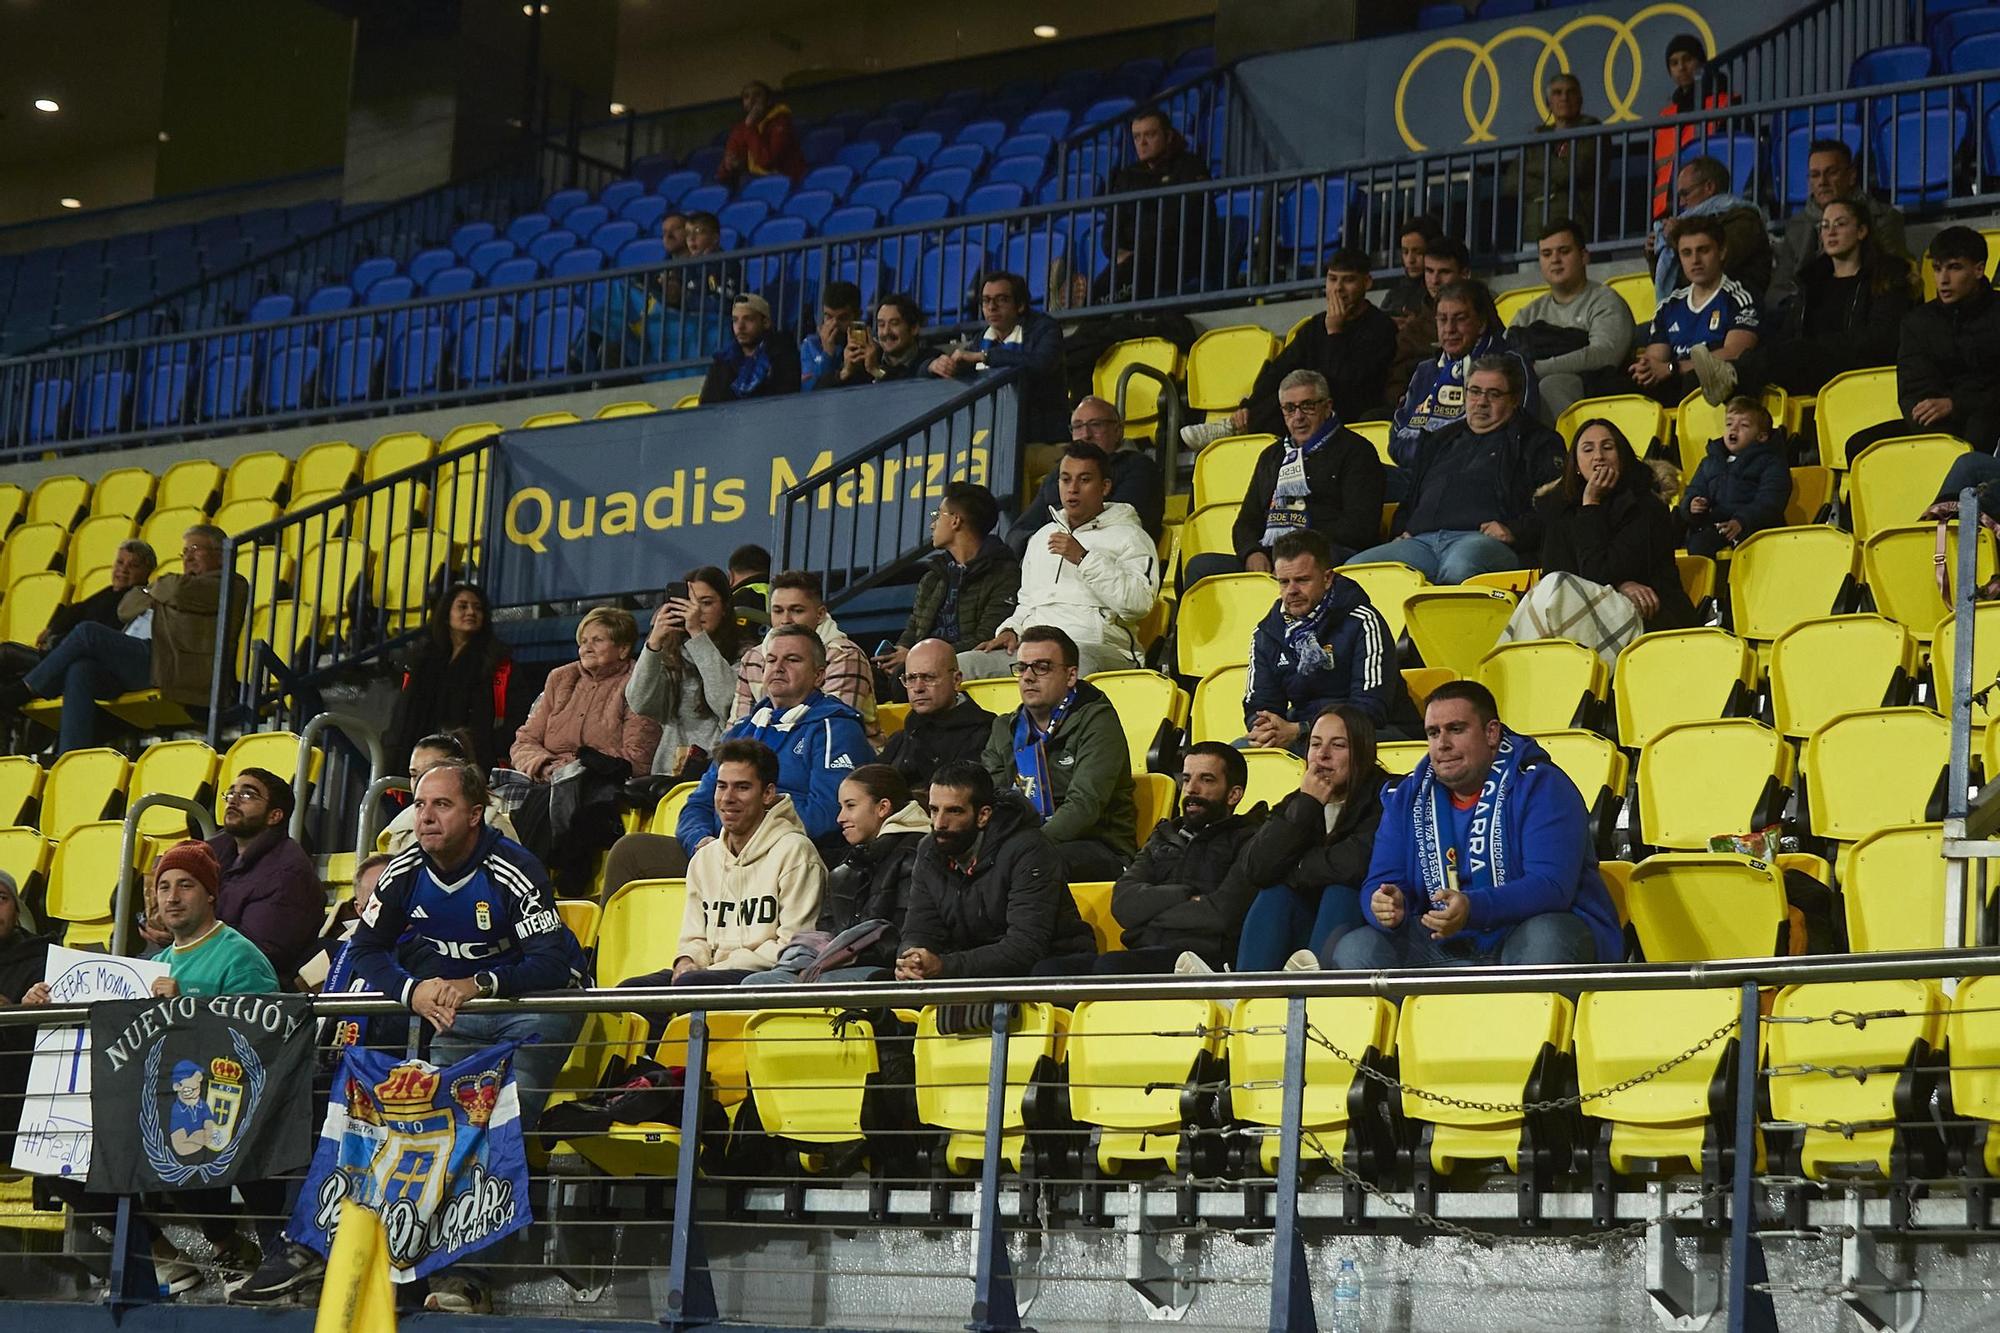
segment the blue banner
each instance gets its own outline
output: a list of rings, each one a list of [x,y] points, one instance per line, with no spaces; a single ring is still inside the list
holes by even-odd
[[[496,443],[483,567],[488,593],[500,606],[658,590],[697,565],[721,565],[734,547],[755,541],[780,556],[786,489],[935,411],[971,384],[926,379],[506,433]],[[1017,468],[1015,390],[1004,386],[996,393],[963,405],[938,424],[907,432],[904,445],[881,462],[864,464],[794,511],[795,538],[808,527],[821,558],[806,563],[824,569],[824,553],[837,550],[841,567],[868,570],[928,543],[928,516],[950,480],[969,480],[995,487],[1008,511]]]
[[[532,1214],[513,1063],[514,1043],[501,1043],[446,1068],[357,1046],[347,1048],[336,1078],[319,1142],[287,1230],[288,1237],[323,1254],[329,1253],[342,1201],[350,1200],[382,1215],[393,1281],[407,1282],[422,1278],[530,1224]]]

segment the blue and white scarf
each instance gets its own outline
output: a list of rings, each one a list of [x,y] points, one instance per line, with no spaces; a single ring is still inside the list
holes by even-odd
[[[1307,504],[1309,489],[1305,473],[1305,460],[1323,444],[1340,425],[1337,417],[1330,417],[1323,427],[1302,445],[1287,440],[1267,513],[1267,524],[1261,544],[1268,547],[1288,532],[1303,530],[1307,527]]]
[[[1491,888],[1508,881],[1505,821],[1508,804],[1525,749],[1513,733],[1503,730],[1500,748],[1480,790],[1469,830],[1462,863],[1453,833],[1454,823],[1449,806],[1451,791],[1437,780],[1427,760],[1423,765],[1411,806],[1423,894],[1433,901],[1455,880],[1460,891]]]
[[[1322,642],[1325,621],[1332,606],[1338,586],[1334,581],[1316,605],[1303,616],[1296,619],[1285,613],[1282,620],[1285,646],[1297,672],[1304,673],[1329,668],[1332,664]]]
[[[945,589],[933,626],[932,635],[950,644],[961,637],[958,613],[959,601],[967,566],[947,556],[943,569]]]
[[[772,370],[767,341],[760,343],[754,353],[745,353],[739,344],[733,344],[722,353],[725,361],[737,369],[731,384],[732,392],[739,398],[750,397],[768,378]]]
[[[1050,781],[1046,743],[1056,732],[1076,698],[1077,692],[1073,686],[1053,711],[1046,729],[1038,729],[1025,705],[1018,710],[1014,730],[1014,762],[1017,787],[1045,821],[1054,814],[1055,798]]]

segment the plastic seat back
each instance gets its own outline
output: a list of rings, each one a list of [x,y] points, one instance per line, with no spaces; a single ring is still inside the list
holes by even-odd
[[[30,523],[55,523],[67,530],[89,509],[92,489],[91,482],[78,475],[58,475],[46,478],[36,484],[29,497],[25,522]]]
[[[1158,416],[1158,400],[1163,390],[1157,379],[1135,376],[1128,388],[1125,401],[1120,405],[1117,394],[1118,381],[1128,366],[1146,365],[1172,381],[1178,382],[1183,371],[1180,349],[1168,339],[1157,337],[1126,339],[1112,345],[1099,356],[1093,371],[1093,393],[1121,408],[1129,434],[1138,433],[1134,428],[1154,422]]]
[[[293,783],[297,770],[301,737],[287,730],[245,734],[232,743],[220,760],[216,777],[217,819],[221,819],[224,794],[244,768],[261,767]],[[295,789],[294,796],[303,807],[310,799],[312,786],[317,780],[323,761],[323,752],[316,748],[311,753],[306,786]]]
[[[878,1064],[873,1025],[865,1020],[841,1023],[842,1011],[831,1009],[785,1009],[756,1011],[744,1023],[748,1079],[764,1132],[795,1143],[848,1143],[863,1137],[863,1102]]]
[[[1852,535],[1824,524],[1803,527],[1766,529],[1755,533],[1735,549],[1729,581],[1733,631],[1747,640],[1770,642],[1794,623],[1833,614],[1851,588],[1860,553]]]
[[[1483,660],[1493,651],[1517,604],[1517,598],[1504,590],[1466,587],[1440,588],[1423,587],[1406,594],[1402,612],[1411,637],[1425,665],[1443,668],[1468,679],[1477,675]]]
[[[328,441],[310,447],[300,455],[293,468],[293,488],[296,493],[345,490],[360,473],[361,453],[354,445],[345,441]]]
[[[45,836],[55,841],[80,824],[102,819],[122,808],[130,771],[129,761],[120,753],[105,747],[66,752],[51,767],[44,785],[40,829]]]
[[[1946,864],[1942,855],[1943,826],[1933,822],[1882,827],[1860,839],[1845,857],[1841,888],[1850,948],[1856,952],[1945,949]],[[1958,945],[1972,944],[1971,928],[1979,914],[1968,883],[1967,927]]]
[[[1071,1112],[1080,1123],[1101,1128],[1177,1136],[1182,1126],[1181,1105],[1183,1095],[1205,1063],[1216,1057],[1225,1015],[1214,1002],[1202,999],[1086,1001],[1076,1006],[1072,1016],[1069,1051]]]
[[[1146,772],[1164,726],[1177,728],[1186,721],[1189,701],[1186,693],[1164,674],[1150,670],[1097,672],[1087,679],[1104,692],[1114,707],[1127,736],[1134,774]]]
[[[925,1007],[918,1016],[915,1053],[918,1117],[924,1124],[958,1134],[983,1135],[987,1124],[991,1034],[985,1030],[939,1033],[937,1008]],[[1030,1082],[1062,1056],[1069,1015],[1050,1004],[1032,1002],[1019,1005],[1008,1037],[1002,1118],[1003,1134],[1025,1131],[1024,1101]]]
[[[2000,978],[1981,977],[1966,978],[1959,987],[1947,1019],[1948,1045],[1952,1056],[1950,1082],[1953,1109],[1960,1115],[1982,1121],[1983,1167],[1987,1176],[2000,1175],[2000,1134],[1993,1133],[1991,1123],[2000,1120]]]
[[[1883,527],[1913,523],[1931,503],[1956,457],[1969,451],[1969,445],[1955,437],[1939,434],[1917,434],[1872,442],[1851,460],[1847,491],[1853,532],[1861,541]]]
[[[1655,963],[1780,955],[1792,952],[1782,872],[1776,865],[1731,853],[1669,852],[1649,856],[1633,869],[1626,888],[1626,905],[1646,960]]]
[[[129,788],[132,802],[153,794],[170,795],[196,802],[212,797],[220,759],[211,747],[203,741],[192,739],[156,742],[145,748],[131,770]],[[140,815],[140,831],[148,837],[159,838],[187,836],[189,817],[184,811],[159,806]],[[277,770],[289,783],[295,771],[290,766]]]
[[[1558,417],[1557,430],[1565,441],[1571,441],[1584,421],[1600,417],[1612,421],[1626,437],[1636,454],[1643,458],[1655,442],[1664,443],[1669,439],[1671,428],[1669,413],[1665,407],[1648,397],[1634,393],[1582,399],[1574,403]]]
[[[190,459],[172,465],[162,475],[155,494],[155,512],[181,508],[191,508],[203,514],[209,512],[223,481],[223,471],[219,465],[208,459]]]
[[[1886,825],[1919,823],[1942,815],[1943,779],[1949,750],[1949,723],[1937,713],[1916,706],[1855,710],[1834,716],[1806,740],[1801,759],[1812,832],[1819,837],[1850,843]]]
[[[25,756],[0,756],[0,829],[23,825],[41,795],[46,772],[35,759]]]
[[[1280,351],[1280,343],[1270,331],[1258,325],[1240,325],[1206,330],[1197,338],[1188,355],[1186,371],[1189,407],[1198,412],[1233,411],[1250,393],[1259,372]]]
[[[1803,621],[1785,632],[1773,644],[1770,667],[1771,695],[1775,725],[1781,733],[1796,740],[1805,738],[1839,713],[1900,702],[1916,670],[1916,642],[1904,627],[1882,616],[1862,614]]]
[[[1478,664],[1476,678],[1493,693],[1508,724],[1519,731],[1540,732],[1563,730],[1591,722],[1597,701],[1606,693],[1608,673],[1599,654],[1571,640],[1543,639],[1504,643],[1492,649]]]
[[[0,641],[33,647],[67,597],[68,581],[64,573],[50,571],[25,574],[6,588],[4,601],[0,601]]]
[[[54,523],[33,523],[22,525],[9,534],[0,550],[0,587],[11,586],[26,575],[52,569],[65,552],[68,545],[68,531],[65,525]]]
[[[1240,506],[1250,484],[1257,460],[1266,448],[1275,442],[1275,437],[1267,435],[1228,436],[1214,441],[1201,450],[1195,459],[1191,506],[1196,511],[1211,505]]]
[[[1671,723],[1735,716],[1746,712],[1755,692],[1756,655],[1747,643],[1718,628],[1698,628],[1642,634],[1622,651],[1613,675],[1618,737],[1625,747],[1637,749]]]
[[[1878,612],[1903,625],[1922,645],[1931,643],[1939,618],[1948,615],[1951,606],[1938,588],[1936,576],[1936,524],[1911,524],[1876,529],[1862,548],[1863,580]],[[2000,568],[1992,533],[1982,527],[1977,534],[1976,566],[1982,583]],[[1958,523],[1947,524],[1946,587],[1956,587]]]
[[[67,924],[62,939],[66,947],[76,948],[109,943],[113,928],[112,917],[117,889],[122,874],[123,824],[119,819],[83,822],[64,832],[57,841],[50,863],[46,905],[49,916]]]
[[[1583,1103],[1584,1115],[1611,1125],[1609,1156],[1613,1171],[1660,1176],[1683,1162],[1687,1171],[1702,1170],[1713,1124],[1718,1132],[1728,1121],[1717,1092],[1738,1038],[1726,1037],[1662,1074],[1644,1076],[1741,1020],[1741,1001],[1738,993],[1725,987],[1694,990],[1586,992],[1577,999],[1575,1044],[1579,1087],[1592,1090],[1626,1087]]]
[[[1573,1019],[1571,1001],[1560,995],[1548,992],[1412,996],[1402,1004],[1397,1039],[1404,1116],[1430,1127],[1430,1166],[1448,1173],[1459,1161],[1505,1161],[1510,1168],[1518,1166],[1524,1118],[1520,1112],[1488,1111],[1418,1097],[1408,1089],[1420,1088],[1469,1102],[1518,1105],[1527,1099],[1532,1081],[1554,1053],[1568,1051]]]
[[[1846,444],[1849,438],[1865,428],[1901,417],[1893,365],[1842,372],[1825,383],[1815,397],[1814,412],[1820,459],[1837,470],[1846,468]]]
[[[1782,794],[1791,774],[1791,749],[1774,730],[1751,718],[1683,721],[1669,724],[1654,734],[1641,748],[1637,776],[1640,812],[1640,835],[1647,846],[1702,851],[1714,835],[1751,831],[1777,821]]]
[[[1262,801],[1274,808],[1282,799],[1298,789],[1304,772],[1303,760],[1286,750],[1259,747],[1243,750],[1248,774],[1242,808],[1247,809]]]
[[[1358,582],[1367,593],[1371,603],[1386,621],[1392,643],[1400,639],[1406,631],[1408,598],[1430,587],[1428,579],[1420,570],[1395,562],[1343,565],[1339,571],[1340,575]]]
[[[1207,741],[1232,742],[1245,734],[1243,702],[1247,686],[1247,666],[1228,666],[1212,671],[1200,681],[1193,695],[1189,726],[1190,740],[1197,743]]]
[[[1231,1108],[1234,1118],[1249,1124],[1275,1128],[1282,1125],[1289,1001],[1281,997],[1258,997],[1239,1001],[1232,1015],[1227,1048],[1231,1081]],[[1313,1135],[1301,1147],[1310,1156],[1339,1161],[1351,1129],[1350,1095],[1359,1076],[1354,1065],[1337,1057],[1321,1042],[1308,1040],[1301,1126]],[[1395,1048],[1397,1009],[1382,997],[1315,997],[1307,999],[1307,1023],[1327,1042],[1363,1062],[1381,1063]],[[1275,1135],[1261,1138],[1261,1165],[1275,1174],[1277,1150]]]
[[[1974,692],[2000,675],[2000,603],[1986,602],[1977,604],[1975,611],[1973,667],[1971,682]],[[1948,709],[1956,688],[1956,646],[1957,630],[1954,618],[1948,614],[1934,628],[1931,661],[1934,678],[1933,698],[1939,707]],[[1970,720],[1976,730],[1985,730],[2000,702],[1990,695],[1984,702],[1974,702]]]
[[[91,515],[115,515],[134,519],[153,496],[157,480],[150,471],[141,467],[127,467],[110,470],[99,477],[92,492],[90,510]]]
[[[278,501],[289,479],[292,465],[290,457],[274,451],[261,451],[241,456],[231,464],[224,482],[221,503],[225,505],[238,500]]]
[[[1199,677],[1224,665],[1248,665],[1252,632],[1277,598],[1277,583],[1271,576],[1257,572],[1209,577],[1185,592],[1180,601],[1177,643],[1177,668],[1180,674]]]
[[[604,905],[597,937],[596,984],[603,988],[615,987],[630,978],[670,968],[681,933],[686,902],[685,879],[632,880],[618,889]]]
[[[1898,1109],[1909,1102],[1911,1065],[1927,1059],[1944,1041],[1946,1002],[1937,981],[1890,979],[1788,986],[1779,992],[1771,1008],[1774,1021],[1768,1027],[1767,1079],[1770,1110],[1777,1119],[1805,1125],[1798,1166],[1810,1180],[1859,1174],[1885,1177],[1895,1174],[1899,1129],[1858,1127],[1849,1132],[1831,1126],[1894,1125],[1907,1117]],[[1868,1014],[1868,1022],[1833,1021],[1838,1014]],[[1871,1070],[1865,1079],[1851,1075],[1857,1067]]]

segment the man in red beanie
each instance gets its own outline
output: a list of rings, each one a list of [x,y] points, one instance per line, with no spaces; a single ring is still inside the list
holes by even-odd
[[[154,958],[170,964],[170,975],[153,983],[153,994],[160,996],[280,992],[276,973],[262,951],[250,939],[215,916],[222,871],[209,847],[202,842],[188,841],[177,845],[161,856],[154,888],[156,917],[172,933],[172,943]]]

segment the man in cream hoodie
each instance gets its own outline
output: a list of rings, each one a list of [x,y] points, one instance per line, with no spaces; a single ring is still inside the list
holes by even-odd
[[[1053,522],[1031,540],[1023,557],[1021,582],[1014,613],[1001,623],[997,637],[959,655],[960,671],[968,680],[1004,676],[1013,670],[1022,629],[1040,625],[1063,629],[1077,645],[1083,675],[1139,666],[1140,648],[1135,631],[1158,597],[1160,574],[1156,548],[1131,505],[1108,502],[1112,470],[1108,456],[1093,443],[1071,443],[1059,463],[1058,486],[1061,508],[1051,511]]]
[[[625,986],[729,985],[772,967],[793,935],[817,921],[826,871],[824,864],[793,808],[792,800],[778,790],[778,755],[758,740],[737,739],[722,742],[715,755],[714,807],[722,832],[695,852],[688,866],[686,907],[672,967],[666,971],[630,978]]]

